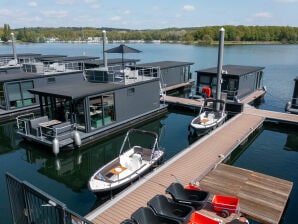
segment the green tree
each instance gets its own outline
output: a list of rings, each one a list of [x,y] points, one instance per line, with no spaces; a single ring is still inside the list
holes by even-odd
[[[4,24],[3,33],[1,37],[2,40],[6,42],[10,39],[11,30],[9,24]]]

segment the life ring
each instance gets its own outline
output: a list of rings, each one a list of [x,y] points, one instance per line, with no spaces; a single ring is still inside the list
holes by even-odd
[[[211,88],[209,87],[203,87],[202,90],[202,94],[205,94],[208,99],[211,95]]]

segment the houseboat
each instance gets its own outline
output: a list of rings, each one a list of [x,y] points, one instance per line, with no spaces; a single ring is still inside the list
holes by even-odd
[[[11,119],[18,115],[31,111],[37,110],[39,106],[39,99],[29,92],[28,89],[37,88],[69,82],[69,80],[74,80],[81,81],[85,79],[83,69],[82,71],[84,60],[94,59],[89,57],[79,57],[73,58],[61,57],[60,61],[54,60],[50,60],[49,56],[35,55],[23,57],[17,57],[20,61],[21,67],[12,69],[10,68],[4,69],[3,67],[0,73],[0,121]]]
[[[230,101],[239,102],[246,97],[258,90],[266,88],[262,84],[264,67],[253,66],[233,65],[223,65],[222,68],[222,83],[221,88],[222,96],[227,100],[227,104]],[[196,71],[197,75],[197,79],[196,92],[197,95],[202,95],[206,96],[206,94],[212,97],[216,97],[217,73],[217,67],[213,67],[205,69]]]
[[[118,132],[123,128],[127,128],[156,117],[163,115],[167,112],[167,106],[160,103],[160,76],[155,74],[156,68],[147,68],[130,71],[108,71],[109,77],[109,82],[98,82],[102,77],[96,77],[97,73],[93,73],[93,79],[86,80],[46,86],[41,88],[30,89],[29,92],[35,95],[39,100],[41,116],[37,117],[33,114],[24,115],[17,117],[18,132],[23,138],[51,147],[54,153],[58,154],[61,148],[72,148],[95,141],[100,137],[105,137],[110,134]]]
[[[191,62],[169,61],[158,61],[160,62],[155,62],[140,64],[135,65],[137,66],[131,66],[131,70],[139,69],[154,68],[155,68],[155,71],[152,71],[156,78],[159,74],[161,81],[161,94],[171,93],[172,92],[178,89],[181,89],[190,88],[193,84],[192,76],[191,71],[191,66],[195,63]]]
[[[298,114],[298,77],[297,77],[294,79],[295,83],[293,93],[292,100],[287,103],[285,108],[286,112],[292,113],[294,114]]]

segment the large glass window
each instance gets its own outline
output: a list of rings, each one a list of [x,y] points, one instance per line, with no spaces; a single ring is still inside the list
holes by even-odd
[[[104,125],[103,122],[103,115],[102,100],[102,96],[98,96],[89,99],[90,105],[89,103],[90,110],[91,128],[92,129],[96,129],[101,127]]]
[[[107,94],[101,96],[93,97],[89,99],[90,111],[91,125],[91,129],[97,129],[110,124],[111,123],[115,121],[115,115],[114,98],[114,94]]]
[[[115,117],[114,100],[114,95],[112,94],[108,94],[110,95],[104,95],[103,98],[103,107],[104,117],[103,115],[104,121],[104,125],[107,125],[115,121]]]
[[[34,95],[29,92],[28,90],[33,88],[33,81],[25,81],[21,82],[9,83],[7,85],[7,89],[9,101],[10,108],[14,108],[18,107],[29,106],[36,102],[35,101]]]
[[[74,121],[77,125],[78,129],[83,130],[87,129],[86,128],[85,116],[84,109],[84,101],[85,103],[84,99],[82,99],[80,100],[75,102],[74,107],[74,113],[76,116]]]

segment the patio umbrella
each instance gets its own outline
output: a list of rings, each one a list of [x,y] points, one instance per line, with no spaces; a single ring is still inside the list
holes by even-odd
[[[111,53],[121,53],[122,55],[122,68],[124,68],[124,54],[127,53],[138,53],[142,52],[142,51],[129,47],[124,44],[120,44],[120,45],[114,48],[109,49],[104,52]]]

